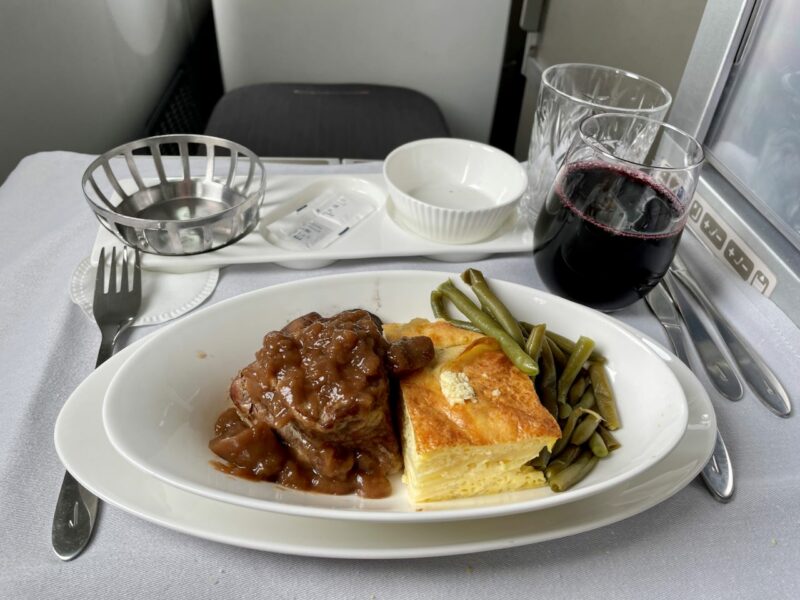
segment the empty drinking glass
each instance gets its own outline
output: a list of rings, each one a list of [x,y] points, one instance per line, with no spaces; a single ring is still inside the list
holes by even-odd
[[[670,93],[662,86],[654,81],[618,68],[588,64],[570,63],[551,66],[543,72],[537,109],[534,118],[528,158],[528,188],[521,205],[522,214],[532,223],[577,132],[580,122],[587,117],[599,113],[615,112],[648,117],[660,121],[664,119],[672,100]]]

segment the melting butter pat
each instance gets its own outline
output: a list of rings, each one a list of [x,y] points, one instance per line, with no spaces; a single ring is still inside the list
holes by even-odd
[[[466,374],[462,372],[446,371],[440,372],[440,386],[443,394],[451,406],[458,404],[462,404],[467,401],[474,401],[477,399],[476,394],[470,383]]]

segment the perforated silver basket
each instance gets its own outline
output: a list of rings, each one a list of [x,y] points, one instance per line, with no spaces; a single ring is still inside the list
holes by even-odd
[[[216,250],[237,241],[257,227],[266,184],[266,170],[256,155],[245,147],[224,139],[199,135],[165,135],[138,140],[117,147],[105,153],[92,162],[83,175],[82,186],[85,197],[101,224],[124,243],[150,253],[165,255],[188,255]]]

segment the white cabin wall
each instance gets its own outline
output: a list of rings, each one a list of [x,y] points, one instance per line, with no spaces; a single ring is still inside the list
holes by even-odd
[[[209,7],[209,0],[71,0],[62,2],[43,0],[3,0],[0,10],[0,177],[0,184],[23,156],[40,151],[56,149],[100,154],[116,145],[142,136],[146,122],[168,84],[199,27],[203,14]]]
[[[540,72],[551,65],[570,62],[595,63],[623,68],[653,79],[666,87],[674,96],[679,84],[706,4],[706,0],[546,0],[537,47],[534,52],[534,63],[528,67],[528,76],[515,149],[516,156],[522,160],[527,158],[533,115],[536,106]]]

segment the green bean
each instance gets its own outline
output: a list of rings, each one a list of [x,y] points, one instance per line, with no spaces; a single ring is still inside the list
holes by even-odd
[[[554,418],[558,418],[557,390],[557,381],[558,377],[549,344],[545,341],[542,345],[542,350],[539,361],[540,370],[540,374],[537,378],[540,398],[542,403]]]
[[[561,420],[568,418],[572,412],[572,407],[568,404],[564,403],[560,403],[558,406],[558,419]]]
[[[571,354],[574,350],[574,342],[566,337],[556,333],[552,331],[548,331],[547,336],[551,341],[557,345],[567,354]]]
[[[434,317],[438,319],[446,319],[448,315],[445,310],[444,303],[444,295],[437,289],[433,289],[430,294],[430,304]]]
[[[579,408],[590,409],[594,408],[596,403],[595,396],[591,387],[587,387],[586,391],[584,393],[579,401],[573,408]]]
[[[571,406],[575,406],[582,397],[588,385],[588,379],[580,374],[569,389],[567,401]]]
[[[563,370],[566,365],[568,361],[568,356],[551,340],[547,338],[547,342],[550,348],[553,355],[554,360],[558,368]]]
[[[550,488],[555,492],[565,491],[579,482],[593,469],[599,459],[593,455],[591,451],[586,450],[570,465],[563,470],[553,476],[549,481]]]
[[[585,415],[575,428],[570,439],[571,443],[579,446],[587,442],[596,429],[602,419],[602,417],[596,412],[589,410],[585,410]]]
[[[609,452],[611,452],[621,447],[621,444],[611,432],[607,430],[603,424],[599,425],[597,430]]]
[[[588,441],[589,448],[595,456],[602,458],[607,456],[610,453],[601,435],[597,431],[593,432]]]
[[[478,333],[482,333],[480,329],[467,321],[454,319],[449,316],[444,305],[444,296],[438,289],[434,289],[431,293],[430,298],[431,309],[435,318],[443,320],[457,327]]]
[[[568,355],[573,353],[576,343],[565,337],[548,329],[547,334],[548,338],[560,348],[564,352]],[[605,363],[608,360],[596,350],[594,350],[591,355],[590,359],[597,362]]]
[[[548,480],[571,464],[579,455],[582,449],[577,446],[568,446],[557,458],[550,461],[547,465],[545,470],[545,474]]]
[[[506,355],[516,367],[529,376],[536,376],[539,371],[538,365],[509,334],[499,326],[495,320],[481,310],[462,292],[456,288],[452,281],[449,280],[441,284],[438,288],[444,295],[449,300],[475,325],[486,335],[495,338],[500,345]]]
[[[605,421],[605,425],[608,430],[617,430],[621,425],[612,389],[603,365],[597,362],[591,362],[589,368],[589,372],[596,400],[597,410]]]
[[[544,470],[547,465],[550,458],[550,450],[545,447],[540,452],[538,456],[530,461],[530,465],[539,470]]]
[[[505,331],[519,346],[524,346],[525,342],[519,324],[507,308],[499,299],[490,288],[483,275],[479,270],[469,268],[461,274],[462,280],[468,284],[484,309]]]
[[[486,335],[498,338],[502,336],[508,337],[498,323],[489,315],[483,311],[465,294],[456,287],[451,280],[447,280],[438,286],[436,290],[453,303],[466,317]]]
[[[543,323],[533,328],[527,338],[525,345],[525,350],[534,360],[538,362],[545,336],[546,327]]]
[[[573,433],[578,418],[584,414],[584,409],[573,409],[562,428],[562,435],[555,443],[551,452],[551,457],[557,457],[564,449],[567,445]]]
[[[457,319],[449,318],[450,317],[443,319],[447,322],[456,327],[467,330],[472,332],[481,334],[483,333],[478,327],[467,321]]]
[[[559,378],[558,387],[558,403],[565,403],[569,389],[585,363],[592,351],[595,343],[589,338],[581,336],[576,344],[575,350],[571,355]],[[596,387],[594,392],[597,394]]]

